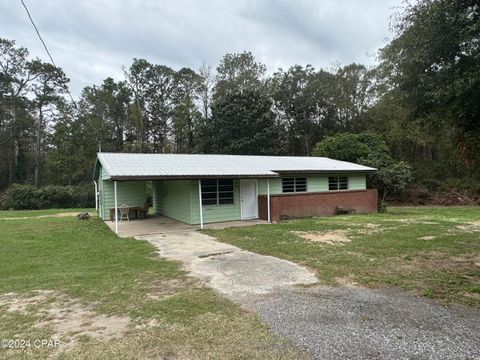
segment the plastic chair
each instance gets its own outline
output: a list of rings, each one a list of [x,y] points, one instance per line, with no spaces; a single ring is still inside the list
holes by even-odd
[[[128,222],[129,220],[129,206],[126,204],[121,204],[119,208],[120,212],[120,220],[124,220],[122,219],[126,218]]]

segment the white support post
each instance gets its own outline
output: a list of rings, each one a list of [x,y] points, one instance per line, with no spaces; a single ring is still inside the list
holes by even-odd
[[[267,218],[268,222],[271,222],[270,205],[270,187],[269,180],[267,177]]]
[[[200,227],[203,231],[204,226],[203,221],[203,211],[202,200],[201,185],[201,181],[199,178],[198,183],[199,201],[199,205],[200,223]]]
[[[114,198],[115,216],[115,233],[118,234],[118,207],[117,190],[117,181],[114,181]]]
[[[96,181],[94,181],[95,191],[95,209],[98,213],[98,186]]]

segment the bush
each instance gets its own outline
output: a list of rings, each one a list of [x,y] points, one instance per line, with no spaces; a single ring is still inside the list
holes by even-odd
[[[386,202],[382,201],[378,206],[378,212],[381,213],[387,213],[388,209],[388,204]]]
[[[37,188],[31,185],[12,184],[0,197],[0,208],[6,209],[22,210],[56,208],[80,208],[93,207],[95,202],[94,187],[89,184],[74,186],[67,186],[49,185],[41,188]]]

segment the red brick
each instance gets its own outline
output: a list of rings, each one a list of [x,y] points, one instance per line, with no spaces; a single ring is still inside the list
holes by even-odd
[[[305,193],[283,194],[270,195],[271,221],[278,221],[283,217],[297,218],[315,216],[327,216],[335,214],[335,208],[339,206],[347,208],[355,209],[357,213],[373,213],[377,212],[377,189],[369,189],[365,190],[353,190]],[[265,194],[258,197],[259,213],[259,218],[267,220],[267,198]]]

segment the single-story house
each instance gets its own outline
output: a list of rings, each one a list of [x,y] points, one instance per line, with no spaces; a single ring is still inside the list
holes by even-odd
[[[117,223],[118,211],[113,210],[125,203],[132,207],[143,207],[147,200],[147,182],[151,182],[154,213],[190,224],[198,224],[203,228],[204,223],[252,219],[256,218],[272,221],[277,221],[283,218],[334,214],[337,206],[347,207],[363,213],[377,211],[377,190],[366,188],[366,175],[376,169],[352,163],[321,157],[261,156],[232,155],[180,154],[98,153],[94,169],[94,180],[96,188],[96,202],[99,216],[106,221],[112,212]]]

